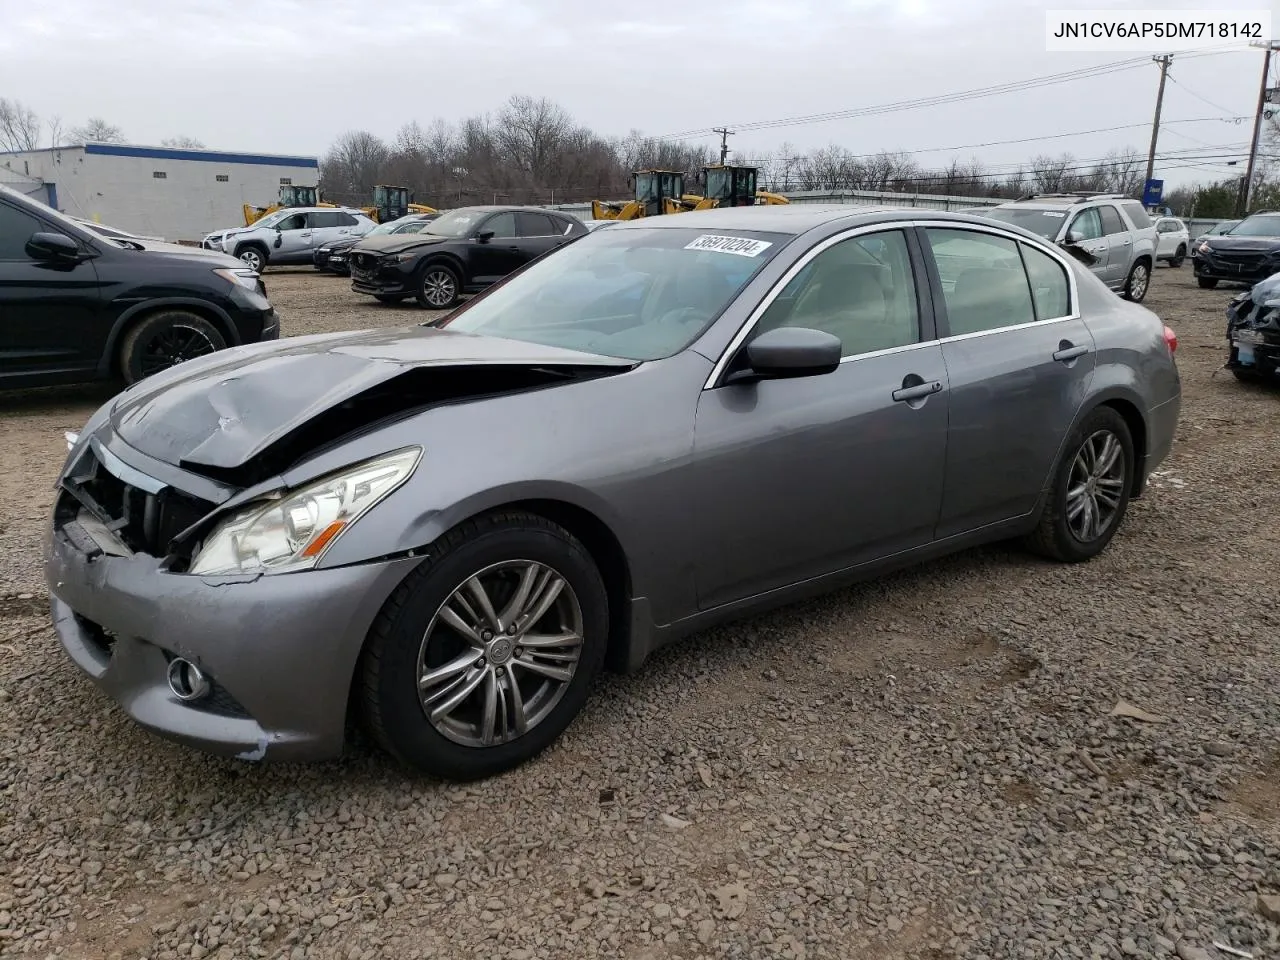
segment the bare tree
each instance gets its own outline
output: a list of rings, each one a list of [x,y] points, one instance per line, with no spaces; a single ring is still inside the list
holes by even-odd
[[[1033,158],[1030,164],[1030,176],[1031,188],[1038,193],[1064,192],[1071,187],[1071,174],[1075,161],[1073,156],[1069,153],[1058,156],[1040,155]]]
[[[70,131],[70,137],[75,144],[83,144],[89,142],[116,143],[125,143],[125,138],[120,128],[108,123],[104,119],[97,117],[92,117],[82,126],[74,128]]]
[[[65,145],[63,141],[64,133],[61,117],[56,115],[47,121],[47,125],[49,133],[50,147],[57,147]]]
[[[7,151],[26,151],[38,149],[42,125],[40,119],[36,113],[19,101],[0,97],[0,149]]]
[[[320,183],[326,194],[354,203],[367,203],[371,197],[373,188],[378,182],[391,153],[387,145],[375,135],[366,131],[350,131],[342,135],[326,155],[322,163]]]
[[[183,135],[161,140],[161,146],[170,148],[191,149],[202,149],[206,146],[201,140]]]

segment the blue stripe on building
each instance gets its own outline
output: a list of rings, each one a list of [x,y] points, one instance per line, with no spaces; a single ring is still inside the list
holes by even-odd
[[[318,169],[317,158],[261,155],[194,150],[185,150],[91,143],[84,146],[85,154],[107,155],[139,158],[206,162],[226,164],[243,164],[310,168]]]

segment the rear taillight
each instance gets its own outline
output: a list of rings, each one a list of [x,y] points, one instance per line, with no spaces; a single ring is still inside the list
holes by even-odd
[[[1178,345],[1178,339],[1176,334],[1169,326],[1165,325],[1163,329],[1163,335],[1167,346],[1171,354],[1176,352]]]

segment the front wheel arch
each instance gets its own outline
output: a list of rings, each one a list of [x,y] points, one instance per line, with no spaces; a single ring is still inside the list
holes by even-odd
[[[140,303],[123,312],[116,320],[104,346],[98,372],[99,376],[106,378],[123,374],[118,357],[120,344],[131,329],[150,315],[170,309],[183,309],[198,315],[212,324],[222,336],[228,347],[240,345],[243,341],[235,325],[227,314],[214,304],[207,301],[188,298],[164,298]]]

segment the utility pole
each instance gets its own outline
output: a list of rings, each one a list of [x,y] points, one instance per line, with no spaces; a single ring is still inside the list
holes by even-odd
[[[1173,57],[1169,54],[1153,57],[1153,61],[1160,65],[1160,77],[1154,115],[1145,180],[1150,181],[1154,174],[1154,166],[1163,99],[1168,69]]]
[[[724,128],[713,128],[713,133],[720,134],[721,138],[720,157],[720,164],[724,165],[726,161],[728,152],[727,141],[727,137],[735,132]]]
[[[1241,184],[1237,212],[1238,216],[1243,217],[1247,215],[1248,204],[1252,187],[1252,182],[1262,125],[1267,103],[1267,94],[1270,65],[1273,52],[1280,49],[1280,41],[1272,41],[1264,43],[1254,43],[1250,46],[1265,48],[1265,54],[1254,128],[1245,176]]]

